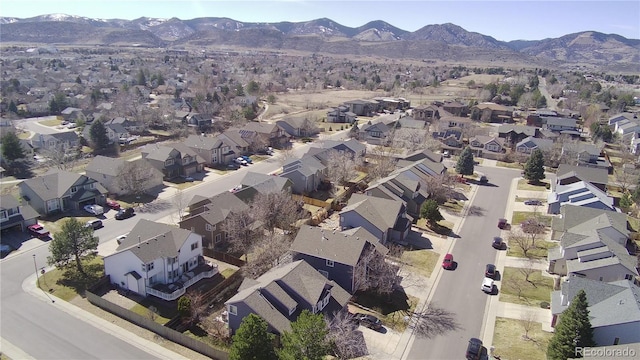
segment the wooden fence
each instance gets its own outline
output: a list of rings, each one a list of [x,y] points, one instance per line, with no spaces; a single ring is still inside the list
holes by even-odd
[[[301,195],[292,194],[292,199],[296,201],[301,201],[305,203],[306,204],[326,209],[328,210],[330,207],[333,200],[334,199],[322,200],[313,198]]]
[[[242,260],[227,253],[208,248],[204,247],[203,250],[203,255],[235,266],[240,267],[245,266],[246,262]]]

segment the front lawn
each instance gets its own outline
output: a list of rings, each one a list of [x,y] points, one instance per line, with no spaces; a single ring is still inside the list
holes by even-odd
[[[61,299],[66,301],[70,301],[79,295],[84,297],[84,291],[96,283],[104,274],[104,266],[102,257],[95,257],[89,261],[82,259],[83,268],[88,277],[84,277],[75,269],[75,263],[74,261],[68,269],[62,269],[56,268],[39,276],[39,280],[40,288]],[[39,268],[46,266],[43,259],[37,259]]]
[[[552,217],[547,215],[542,215],[538,212],[537,216],[535,212],[514,211],[511,223],[513,225],[518,225],[527,219],[533,217],[537,217],[538,221],[548,227],[551,223]]]
[[[412,267],[412,271],[419,273],[429,278],[435,267],[440,254],[432,250],[422,249],[424,250],[405,250],[402,255],[401,261],[408,265]]]
[[[529,184],[528,180],[524,179],[519,179],[517,189],[520,190],[541,191],[546,191],[550,186],[549,180],[543,180],[541,183],[537,184]]]
[[[66,214],[61,214],[55,217],[50,217],[46,219],[41,219],[37,221],[44,226],[48,230],[49,230],[52,236],[56,233],[60,231],[63,222],[67,219],[73,216]],[[73,217],[81,223],[86,223],[87,221],[96,219],[96,216],[90,216],[87,212],[83,212],[89,216],[79,216]],[[105,206],[105,212],[108,210]]]
[[[536,240],[537,248],[528,251],[532,258],[542,259],[546,258],[548,254],[548,250],[557,246],[558,246],[558,243],[542,240]],[[525,258],[524,254],[520,247],[514,245],[510,245],[507,250],[507,256],[517,257],[521,258]]]
[[[62,121],[57,119],[49,119],[51,120],[47,120],[39,121],[38,123],[44,126],[54,127],[62,124]]]
[[[550,295],[553,290],[553,278],[543,276],[541,270],[535,270],[529,275],[529,279],[532,283],[525,280],[525,276],[522,272],[521,268],[505,267],[501,277],[500,296],[499,300],[501,301],[524,305],[539,307],[541,302],[545,302],[550,303]]]
[[[130,308],[129,310],[142,316],[149,318],[150,316],[150,312],[149,308],[153,306],[156,314],[154,320],[157,323],[163,325],[169,321],[169,320],[177,315],[177,309],[170,309],[166,307],[162,307],[146,299]]]
[[[533,323],[528,333],[528,340],[523,337],[525,333],[524,328],[526,322],[522,320],[497,317],[495,322],[494,335],[492,343],[495,348],[494,354],[504,359],[520,359],[525,353],[527,359],[536,360],[545,360],[547,345],[553,334],[542,331],[542,327],[540,323]]]
[[[404,320],[406,315],[414,311],[419,299],[413,296],[407,294],[401,290],[397,290],[392,293],[390,299],[385,295],[381,295],[371,292],[357,292],[353,301],[362,306],[375,311],[369,312],[363,309],[358,309],[357,312],[366,313],[370,313],[380,318],[384,325],[393,329],[401,333],[406,329],[407,324]]]
[[[522,164],[515,162],[510,163],[501,161],[497,161],[496,166],[501,167],[517,169],[523,169],[523,164]]]
[[[440,205],[440,209],[449,213],[455,214],[459,215],[462,211],[464,205],[461,201],[453,200],[447,200],[444,204]]]

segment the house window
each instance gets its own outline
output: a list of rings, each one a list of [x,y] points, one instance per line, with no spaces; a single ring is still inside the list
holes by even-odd
[[[149,271],[154,269],[154,264],[153,262],[148,264],[147,265],[147,271]]]
[[[625,280],[633,280],[633,276],[630,274],[626,274],[625,276]]]
[[[198,248],[198,243],[196,242],[192,244],[191,245],[191,249],[192,251]]]
[[[206,227],[206,231],[212,231],[216,230],[216,225],[206,224],[205,229]]]
[[[77,192],[77,186],[72,186],[70,190],[70,191],[72,194]]]
[[[59,209],[60,205],[58,201],[58,199],[47,200],[47,207],[48,211],[52,211],[58,209]]]
[[[228,308],[228,310],[229,314],[233,315],[237,315],[237,306],[233,305],[229,305]]]
[[[215,243],[217,243],[221,242],[221,235],[219,232],[217,235],[216,233],[215,239]]]
[[[619,343],[619,339],[617,336],[614,340],[613,346],[614,345],[618,345]]]
[[[0,210],[0,219],[7,219],[7,216],[6,211],[2,210],[1,212]]]
[[[334,267],[334,261],[332,260],[328,260],[327,258],[326,262],[326,266],[330,267]]]
[[[165,162],[165,166],[170,166],[174,164],[174,160],[172,159],[167,159]]]
[[[318,272],[326,278],[328,279],[329,277],[329,273],[326,271],[322,270],[318,270]]]

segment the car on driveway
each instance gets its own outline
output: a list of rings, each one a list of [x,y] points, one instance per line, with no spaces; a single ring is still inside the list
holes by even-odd
[[[34,224],[29,226],[28,227],[28,231],[34,236],[41,239],[50,237],[50,232],[44,228],[41,224]]]
[[[240,165],[247,166],[248,166],[248,165],[247,161],[243,158],[241,157],[237,157],[239,158],[234,159],[234,162]]]
[[[493,237],[492,243],[492,247],[499,250],[502,249],[502,248],[504,244],[503,239],[500,237]]]
[[[537,206],[541,206],[542,204],[543,203],[539,200],[528,200],[523,203],[526,205]]]
[[[124,235],[119,235],[121,236],[116,237],[116,241],[119,246],[126,238],[127,236],[127,234],[122,234]]]
[[[248,164],[252,164],[253,161],[252,160],[249,156],[244,155],[242,156],[241,156]]]
[[[98,216],[103,214],[104,213],[104,209],[101,206],[94,204],[90,205],[85,205],[83,208],[85,211],[93,215]]]
[[[487,264],[485,268],[485,277],[493,279],[495,279],[496,275],[496,268],[494,264]]]
[[[494,280],[490,278],[486,277],[483,280],[481,287],[481,290],[486,293],[490,295],[493,291]]]
[[[476,338],[471,338],[469,341],[466,353],[466,359],[469,360],[479,360],[481,356],[483,344],[481,340]]]
[[[358,322],[361,325],[374,330],[380,330],[382,327],[382,322],[376,317],[372,315],[368,314],[360,313],[356,313],[358,314],[354,314],[354,320]]]
[[[113,200],[107,200],[106,202],[106,206],[114,210],[119,210],[121,206],[120,205],[119,203]]]
[[[95,230],[103,227],[104,226],[101,220],[95,219],[96,220],[91,220],[87,221],[86,225],[84,226],[92,228]]]
[[[454,264],[453,255],[451,254],[446,254],[443,260],[442,267],[447,270],[449,270],[453,269]]]
[[[118,220],[123,220],[129,218],[133,216],[135,212],[133,208],[127,208],[125,209],[120,209],[116,215],[115,214],[115,219]]]

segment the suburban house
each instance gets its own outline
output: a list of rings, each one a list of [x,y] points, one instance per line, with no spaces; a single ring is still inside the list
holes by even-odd
[[[410,108],[410,101],[404,98],[375,97],[371,101],[376,107],[374,111],[379,112],[386,110],[392,112],[399,110],[403,111]]]
[[[438,106],[432,105],[422,105],[415,107],[412,111],[412,115],[416,120],[420,120],[430,122],[440,119],[440,114]]]
[[[468,127],[470,123],[471,125],[471,121],[469,118],[463,117],[459,117],[450,115],[446,115],[441,117],[439,121],[440,125],[440,127],[449,128],[461,128]]]
[[[213,123],[212,116],[198,113],[192,113],[186,117],[186,124],[189,126],[196,127],[201,129],[210,127]]]
[[[477,135],[469,140],[469,144],[471,149],[475,156],[495,159],[496,158],[504,153],[504,140],[503,138],[488,136],[481,135]]]
[[[422,185],[419,177],[409,169],[414,166],[409,164],[409,167],[398,169],[389,174],[387,177],[379,179],[370,184],[365,191],[365,195],[392,200],[402,201],[405,205],[407,214],[414,218],[420,218],[420,211],[422,206],[429,196],[426,190]]]
[[[625,119],[615,123],[614,128],[614,133],[618,134],[626,139],[636,133],[640,132],[640,123],[637,119],[629,120]]]
[[[86,118],[84,114],[81,109],[72,107],[68,107],[63,110],[62,110],[60,114],[63,118],[66,121],[75,122],[78,120],[86,120]]]
[[[206,261],[203,256],[202,243],[202,237],[193,232],[166,224],[141,219],[126,237],[118,246],[115,253],[104,257],[104,272],[117,287],[131,291],[145,297],[151,295],[166,301],[173,301],[184,295],[187,289],[202,279],[212,277],[218,273],[217,267]]]
[[[378,255],[383,257],[388,253],[388,249],[383,245],[371,234],[362,228],[356,228],[341,232],[326,230],[319,227],[302,226],[290,247],[293,261],[304,260],[326,278],[335,282],[345,290],[351,294],[358,290],[358,282],[366,280],[362,278],[366,271],[366,262],[371,256],[370,252],[374,252]],[[364,269],[357,268],[364,267]]]
[[[118,143],[126,141],[132,136],[127,129],[119,123],[110,123],[108,124],[104,124],[106,135],[110,143]],[[82,131],[82,135],[85,139],[90,140],[91,136],[90,129],[91,131],[91,126],[85,126]]]
[[[358,135],[358,139],[366,142],[373,145],[388,145],[390,140],[388,139],[391,134],[392,130],[388,126],[381,122],[373,124],[369,120],[369,122],[365,124],[360,127]]]
[[[355,159],[363,159],[366,154],[366,145],[365,145],[354,139],[350,139],[348,140],[324,140],[320,145],[320,149],[327,150],[333,150],[337,151],[341,153],[351,153]],[[323,161],[327,160],[321,156],[319,158]],[[306,153],[309,154],[313,152],[311,150]],[[315,149],[315,144],[311,147]],[[314,155],[318,156],[318,153],[314,153]]]
[[[247,209],[248,205],[240,199],[234,193],[227,191],[223,192],[208,198],[201,199],[196,195],[189,205],[189,214],[184,217],[179,223],[180,228],[189,230],[202,236],[203,247],[212,248],[228,237],[223,229],[223,223],[231,213]]]
[[[330,316],[346,307],[351,295],[333,281],[329,280],[305,261],[299,260],[278,268],[274,268],[256,279],[245,278],[239,288],[238,293],[225,303],[228,315],[228,328],[233,335],[238,329],[243,319],[250,314],[256,314],[266,321],[268,325],[268,331],[279,335],[291,331],[291,322],[295,321],[303,310],[308,310],[314,314],[321,313]]]
[[[141,122],[135,121],[122,117],[117,117],[107,121],[105,121],[104,126],[119,124],[130,133],[140,133],[144,131],[147,127]]]
[[[475,105],[471,109],[471,119],[477,120],[485,122],[502,123],[513,122],[513,112],[511,108],[505,106],[490,102],[486,102]]]
[[[589,315],[595,341],[598,346],[605,346],[610,350],[610,345],[618,345],[640,343],[640,287],[632,281],[626,280],[607,282],[589,279],[578,276],[570,276],[561,283],[561,290],[553,291],[551,295],[552,326],[555,326],[562,313],[570,304],[580,290],[584,290],[587,298]]]
[[[196,173],[204,171],[204,159],[191,149],[182,143],[169,144],[165,145],[154,144],[146,145],[142,150],[142,158],[149,162],[155,168],[159,170],[163,173],[164,179],[172,179],[181,176],[190,176]]]
[[[37,219],[40,215],[29,205],[22,205],[11,195],[0,195],[0,230],[4,231],[13,228],[18,228],[22,231],[26,231],[27,227],[37,223]]]
[[[412,219],[408,218],[406,212],[406,207],[402,201],[375,197],[362,194],[353,194],[349,200],[347,206],[342,209],[339,214],[339,224],[342,231],[358,227],[362,227],[376,237],[383,245],[390,241],[395,241],[399,242],[403,241],[408,234],[411,227]]]
[[[407,154],[402,157],[402,160],[411,161],[417,161],[421,160],[426,159],[430,160],[431,162],[440,163],[443,161],[443,156],[428,149],[421,149]]]
[[[258,137],[260,144],[265,144],[261,147],[270,146],[276,148],[283,148],[288,147],[289,141],[289,135],[285,131],[285,130],[275,123],[257,122],[247,122],[241,130],[254,132]],[[256,145],[255,143],[250,145]]]
[[[115,196],[126,195],[132,190],[125,187],[121,180],[123,172],[127,170],[125,166],[128,162],[120,158],[112,158],[99,155],[92,159],[85,169],[86,176],[97,181],[106,188],[109,194]],[[145,160],[138,159],[131,162],[134,163],[141,163],[141,166],[147,166],[150,170],[145,174],[149,175],[144,182],[144,193],[163,184],[162,180],[163,176],[161,172],[155,168],[147,164]]]
[[[79,147],[79,136],[73,131],[68,131],[66,132],[61,132],[49,134],[35,134],[31,139],[31,144],[35,149],[48,151],[63,150],[67,150]]]
[[[520,142],[526,138],[534,138],[539,137],[539,128],[535,127],[519,125],[504,124],[498,127],[498,136],[504,139],[507,143],[512,145]]]
[[[402,116],[395,122],[389,125],[392,127],[399,129],[399,128],[408,129],[422,130],[428,127],[428,123],[424,121],[415,119],[410,116]]]
[[[233,157],[237,157],[249,153],[249,149],[254,141],[256,134],[252,132],[236,129],[228,129],[216,137],[231,148],[229,154],[225,154],[225,160],[227,155],[230,155],[229,162]]]
[[[214,167],[229,164],[236,158],[243,154],[234,152],[235,144],[227,136],[221,135],[214,136],[196,135],[189,135],[189,137],[182,143],[203,159],[205,166]]]
[[[284,164],[282,172],[279,176],[291,180],[292,184],[291,189],[293,193],[300,194],[308,194],[318,190],[322,183],[328,183],[328,171],[326,166],[318,159],[315,156],[309,155],[298,159],[294,159]]]
[[[608,124],[612,131],[615,131],[615,128],[617,123],[625,120],[630,121],[636,121],[637,123],[638,119],[637,114],[629,112],[624,112],[611,116],[608,120]]]
[[[542,123],[542,127],[547,129],[551,131],[569,134],[580,136],[580,131],[577,120],[572,118],[554,117],[540,117]]]
[[[549,194],[547,199],[548,205],[547,213],[551,214],[559,214],[561,206],[566,205],[580,206],[612,211],[617,211],[615,206],[613,197],[609,196],[603,191],[589,183],[584,181],[580,181],[564,185],[557,184]]]
[[[626,247],[629,235],[626,214],[603,210],[572,206],[563,206],[561,210],[562,217],[553,217],[552,222],[552,238],[559,239],[560,245],[549,250],[548,256],[549,264],[548,272],[562,276],[573,275],[595,280],[607,282],[621,280],[633,280],[638,274],[636,257],[629,255]]]
[[[310,137],[314,136],[318,134],[319,130],[314,121],[311,120],[306,117],[288,117],[284,119],[276,121],[276,124],[286,132],[289,136],[294,137]]]
[[[567,158],[571,159],[575,159],[576,164],[597,164],[601,152],[599,148],[592,144],[582,143],[567,143],[562,146],[561,154]]]
[[[349,111],[357,116],[365,116],[369,117],[373,116],[376,112],[378,107],[378,102],[374,100],[364,100],[358,99],[356,100],[347,101],[342,104],[347,107],[348,107]]]
[[[439,140],[442,144],[442,150],[448,150],[452,154],[458,151],[461,151],[464,145],[462,137],[462,130],[459,128],[449,128],[444,130],[435,132],[432,133],[433,138]]]
[[[53,170],[46,174],[38,177],[26,180],[18,184],[20,191],[20,196],[41,215],[45,216],[53,213],[82,209],[84,205],[91,204],[105,204],[107,191],[99,182],[84,175],[60,170]]]
[[[455,116],[463,117],[467,117],[469,109],[467,105],[461,103],[456,101],[451,101],[453,102],[446,102],[442,105],[442,109]]]
[[[556,173],[556,181],[551,184],[552,193],[557,185],[566,185],[577,182],[584,181],[603,191],[606,191],[606,186],[608,182],[608,175],[606,170],[598,168],[594,168],[582,166],[577,166],[565,164],[560,164]]]
[[[518,142],[515,146],[515,152],[523,154],[530,154],[536,149],[543,151],[551,150],[553,146],[553,141],[549,139],[545,139],[529,136]]]
[[[357,119],[357,115],[349,110],[349,107],[345,105],[342,105],[338,107],[332,109],[327,112],[326,122],[331,123],[344,123],[353,124]]]
[[[243,201],[247,203],[253,199],[255,195],[259,193],[264,194],[283,192],[284,191],[291,192],[293,184],[291,180],[284,177],[269,175],[248,171],[240,182],[241,188],[234,194]]]

